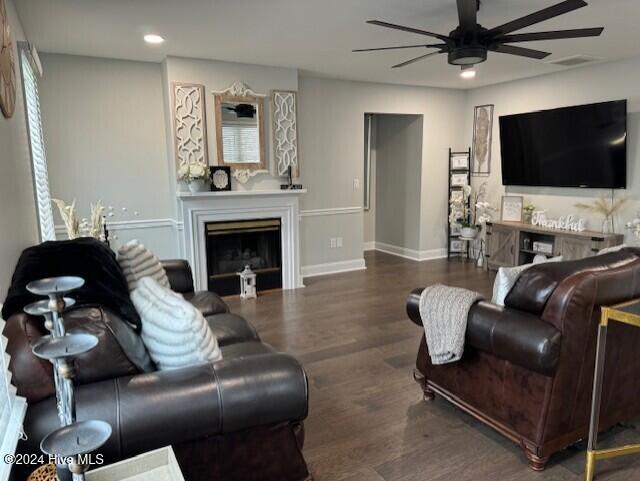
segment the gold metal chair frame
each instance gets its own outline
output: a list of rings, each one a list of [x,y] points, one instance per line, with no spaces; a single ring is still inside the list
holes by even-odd
[[[596,464],[599,460],[640,453],[640,444],[628,445],[620,447],[598,450],[597,445],[598,430],[601,404],[601,394],[604,371],[604,366],[606,351],[606,339],[609,320],[640,328],[640,315],[622,311],[622,308],[640,302],[640,298],[624,303],[608,307],[602,307],[597,342],[596,360],[594,376],[588,446],[586,456],[585,481],[593,481]]]

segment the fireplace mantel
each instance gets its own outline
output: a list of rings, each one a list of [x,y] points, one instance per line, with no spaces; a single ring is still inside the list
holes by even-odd
[[[283,289],[291,289],[303,287],[300,264],[299,207],[299,196],[306,193],[305,189],[300,190],[265,190],[243,191],[203,192],[198,193],[180,192],[177,195],[184,225],[183,240],[186,257],[193,267],[196,290],[206,290],[208,285],[206,261],[206,249],[205,224],[210,222],[272,218],[279,218],[281,222],[282,263]]]
[[[187,192],[178,192],[177,196],[180,200],[207,198],[234,197],[261,196],[285,196],[305,194],[307,191],[306,189],[288,190],[282,190],[264,190],[242,191],[233,191],[199,192],[195,193]]]

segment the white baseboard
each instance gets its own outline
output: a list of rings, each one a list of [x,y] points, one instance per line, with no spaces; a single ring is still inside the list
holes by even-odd
[[[370,241],[368,242],[364,242],[363,249],[365,251],[370,251],[375,250],[375,241]]]
[[[382,252],[419,262],[447,257],[447,252],[446,248],[426,250],[416,250],[375,241],[374,245],[374,249]]]
[[[352,259],[354,260],[341,261],[321,264],[302,266],[302,278],[331,274],[353,271],[362,270],[366,269],[365,260],[363,259]]]

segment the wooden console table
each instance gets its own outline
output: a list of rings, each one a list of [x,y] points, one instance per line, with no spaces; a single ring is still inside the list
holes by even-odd
[[[599,232],[591,231],[575,232],[542,228],[534,225],[517,222],[496,221],[487,223],[487,242],[486,255],[488,268],[496,270],[500,267],[511,267],[532,262],[533,258],[536,254],[542,254],[548,256],[563,256],[563,260],[575,260],[595,255],[600,250],[604,248],[622,244],[625,236],[618,234],[603,234]],[[553,245],[552,253],[538,252],[533,249],[533,242],[542,242]]]

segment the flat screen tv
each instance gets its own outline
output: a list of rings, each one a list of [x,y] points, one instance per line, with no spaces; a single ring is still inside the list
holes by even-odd
[[[499,117],[503,184],[522,186],[579,187],[602,188],[626,188],[626,166],[627,100],[615,101],[503,116]]]

